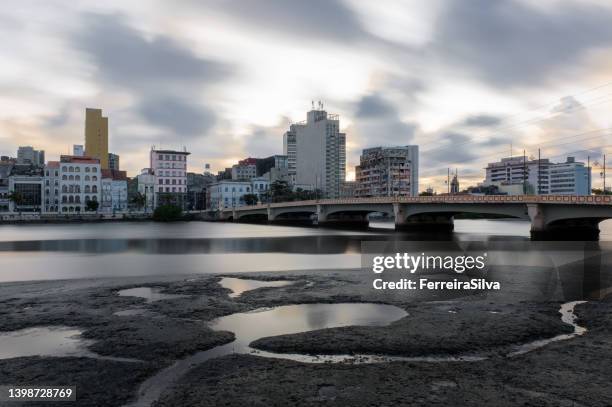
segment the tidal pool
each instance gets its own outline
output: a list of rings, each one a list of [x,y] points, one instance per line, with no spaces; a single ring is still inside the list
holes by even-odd
[[[260,288],[276,288],[294,284],[295,282],[286,280],[264,281],[236,278],[225,277],[220,280],[219,284],[224,288],[232,290],[232,294],[230,292],[229,297],[234,298],[238,297],[245,292]]]
[[[85,339],[81,337],[83,331],[72,327],[58,326],[54,327],[38,327],[30,328],[9,332],[0,332],[0,359],[4,359],[33,356],[60,357],[84,357],[127,362],[135,362],[135,359],[102,356],[90,351],[87,347],[94,343],[94,340]]]
[[[146,299],[148,303],[162,300],[171,299],[182,298],[187,297],[186,295],[176,294],[171,294],[161,293],[162,288],[148,287],[135,287],[137,288],[126,289],[117,291],[119,296],[127,296],[138,297]]]
[[[256,351],[248,346],[253,341],[264,337],[305,332],[320,329],[355,325],[368,326],[382,326],[387,325],[407,315],[406,311],[392,305],[364,303],[341,303],[337,304],[311,304],[291,305],[260,309],[249,312],[232,314],[215,320],[210,323],[211,329],[235,332],[236,338],[233,342],[200,352],[179,361],[150,378],[141,385],[137,401],[130,406],[148,406],[158,399],[161,393],[183,375],[196,365],[213,358],[235,353],[256,353],[257,355],[290,359],[292,355]],[[322,361],[318,356],[296,355],[314,363]],[[350,356],[336,356],[345,359]]]

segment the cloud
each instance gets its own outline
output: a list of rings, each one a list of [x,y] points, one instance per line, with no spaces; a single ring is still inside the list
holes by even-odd
[[[356,116],[363,118],[381,118],[396,115],[397,113],[396,109],[378,95],[368,95],[361,98],[357,104]]]
[[[478,115],[470,116],[464,120],[462,124],[467,127],[495,127],[501,123],[501,118],[494,116],[483,114]]]
[[[210,83],[228,76],[233,71],[230,67],[217,61],[200,57],[171,38],[159,35],[151,39],[145,38],[144,34],[129,26],[126,19],[121,14],[89,14],[83,14],[81,30],[73,38],[73,43],[76,48],[88,54],[102,79],[113,85],[152,90],[156,88],[179,83],[188,84]]]
[[[213,112],[205,107],[193,105],[187,101],[174,97],[166,96],[156,99],[149,99],[142,101],[139,110],[143,117],[150,123],[161,126],[172,131],[176,134],[192,137],[196,137],[204,135],[215,125],[216,117]]]
[[[252,126],[249,134],[245,135],[244,154],[245,156],[260,157],[266,157],[277,154],[282,154],[283,139],[283,135],[288,129],[291,122],[289,118],[284,115],[275,126]]]
[[[207,136],[220,120],[212,108],[200,101],[205,97],[208,86],[228,78],[234,73],[234,67],[218,61],[201,57],[172,38],[164,35],[150,36],[130,26],[127,18],[120,14],[99,14],[87,13],[82,16],[82,24],[80,30],[71,37],[73,47],[86,54],[95,69],[94,79],[99,81],[100,90],[109,98],[113,99],[113,92],[130,95],[134,101],[127,108],[132,114],[127,115],[132,120],[140,118],[148,125],[158,129],[158,134],[164,134],[164,140],[170,145]],[[131,133],[129,137],[139,137]]]
[[[217,1],[208,2],[205,7],[216,6],[219,11],[259,30],[266,30],[278,32],[300,38],[304,40],[313,39],[351,43],[372,37],[369,33],[364,29],[354,11],[339,0],[312,0],[308,1],[294,0],[265,0],[251,1],[231,0]]]
[[[435,56],[449,66],[458,65],[475,73],[483,80],[499,87],[519,86],[545,82],[553,71],[574,66],[588,51],[600,47],[610,47],[612,43],[612,10],[594,5],[572,1],[554,3],[554,8],[537,7],[515,0],[473,0],[468,2],[450,1],[439,17],[433,43]]]
[[[396,145],[405,145],[410,144],[418,128],[417,124],[411,122],[407,122],[401,119],[399,112],[395,106],[378,94],[374,93],[361,97],[355,104],[355,123],[351,129],[354,136],[361,141],[362,146],[365,147]]]

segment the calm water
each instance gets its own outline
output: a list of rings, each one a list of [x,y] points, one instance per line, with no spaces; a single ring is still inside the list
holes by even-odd
[[[359,268],[360,264],[360,245],[362,240],[427,240],[431,238],[418,235],[395,233],[389,223],[373,223],[374,228],[363,231],[346,231],[318,228],[306,228],[243,224],[194,222],[165,224],[155,223],[117,223],[100,224],[32,225],[0,225],[0,282],[49,279],[190,274],[195,273],[214,273],[291,270]],[[457,220],[453,236],[455,240],[512,239],[527,240],[529,235],[529,223],[520,221],[498,220]],[[612,222],[602,222],[601,240],[612,241]]]
[[[248,345],[253,341],[264,337],[305,332],[320,329],[355,325],[364,326],[380,326],[387,325],[407,315],[404,310],[390,305],[361,303],[341,303],[337,304],[314,304],[290,305],[233,314],[213,321],[210,325],[214,330],[235,332],[236,337],[235,341],[206,351],[198,352],[184,359],[178,361],[169,367],[161,371],[143,383],[139,391],[139,397],[137,401],[129,406],[148,406],[159,397],[162,392],[177,379],[186,373],[196,365],[210,359],[234,353],[249,353],[253,350]],[[264,352],[258,354],[274,357],[285,357],[290,358],[291,355],[274,354]],[[310,360],[315,361],[316,357],[305,355],[301,355]]]

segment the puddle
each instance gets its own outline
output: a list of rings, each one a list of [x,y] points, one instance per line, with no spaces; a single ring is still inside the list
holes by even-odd
[[[87,347],[94,343],[94,340],[86,339],[80,337],[83,331],[75,328],[59,326],[57,327],[37,327],[24,329],[16,331],[0,333],[0,359],[6,359],[20,357],[36,356],[51,357],[86,357],[107,360],[130,362],[136,362],[139,360],[124,358],[102,356],[88,350]]]
[[[150,406],[166,388],[196,365],[213,358],[235,353],[254,353],[260,356],[297,360],[323,364],[324,359],[344,361],[350,357],[356,362],[361,361],[360,357],[347,355],[318,357],[309,355],[296,355],[257,351],[248,346],[252,341],[264,337],[304,332],[320,329],[355,325],[370,326],[382,326],[387,325],[407,315],[405,311],[397,307],[383,304],[357,303],[342,303],[338,304],[314,304],[292,305],[261,309],[249,312],[233,314],[213,321],[209,325],[216,330],[227,330],[235,333],[236,341],[197,353],[179,361],[150,378],[141,385],[138,400],[130,406]]]
[[[125,296],[138,297],[146,299],[148,303],[163,300],[169,299],[184,298],[188,295],[176,294],[170,294],[162,293],[162,288],[146,287],[135,287],[137,288],[126,289],[117,291],[119,296]]]
[[[269,287],[284,287],[295,283],[294,281],[282,280],[269,281],[249,280],[250,279],[232,278],[227,277],[221,279],[219,283],[222,287],[232,290],[228,297],[234,298],[238,297],[244,292],[260,288]]]
[[[233,342],[200,352],[179,361],[145,381],[140,387],[138,400],[127,407],[149,406],[158,399],[161,393],[192,368],[210,359],[231,354],[251,354],[263,357],[283,359],[306,363],[349,363],[424,362],[432,363],[443,362],[474,362],[486,360],[488,356],[470,355],[409,357],[359,354],[355,355],[314,355],[277,353],[253,349],[248,345],[253,341],[265,337],[304,332],[320,329],[345,326],[382,326],[387,325],[407,315],[404,310],[391,305],[363,303],[349,304],[315,304],[293,305],[259,309],[254,311],[234,314],[212,321],[210,325],[213,329],[235,332],[236,338]],[[544,346],[549,343],[572,338],[585,333],[587,329],[577,325],[573,307],[585,301],[576,301],[563,304],[560,309],[563,322],[574,326],[574,333],[559,335],[549,339],[536,341],[520,346],[518,350],[506,356],[516,356]]]
[[[538,340],[519,346],[518,349],[506,355],[510,357],[521,355],[547,345],[551,343],[570,339],[582,335],[587,332],[586,328],[578,325],[576,322],[577,317],[574,313],[574,310],[577,305],[587,302],[585,301],[572,301],[561,305],[559,312],[561,315],[561,321],[574,327],[574,332],[567,334],[561,334],[554,337],[553,338]]]
[[[148,310],[144,309],[128,309],[126,310],[118,311],[112,314],[115,316],[136,316],[146,314]]]

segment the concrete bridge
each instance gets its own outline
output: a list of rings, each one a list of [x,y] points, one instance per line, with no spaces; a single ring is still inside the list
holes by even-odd
[[[612,218],[612,196],[589,196],[545,195],[541,196],[452,195],[448,196],[416,197],[393,197],[328,199],[275,203],[222,209],[216,214],[219,220],[246,222],[263,221],[268,223],[335,225],[368,226],[368,215],[375,213],[382,213],[394,218],[396,230],[419,231],[453,231],[453,217],[460,214],[499,215],[531,221],[531,236],[536,239],[559,239],[590,240],[597,239],[599,235],[599,221]]]

